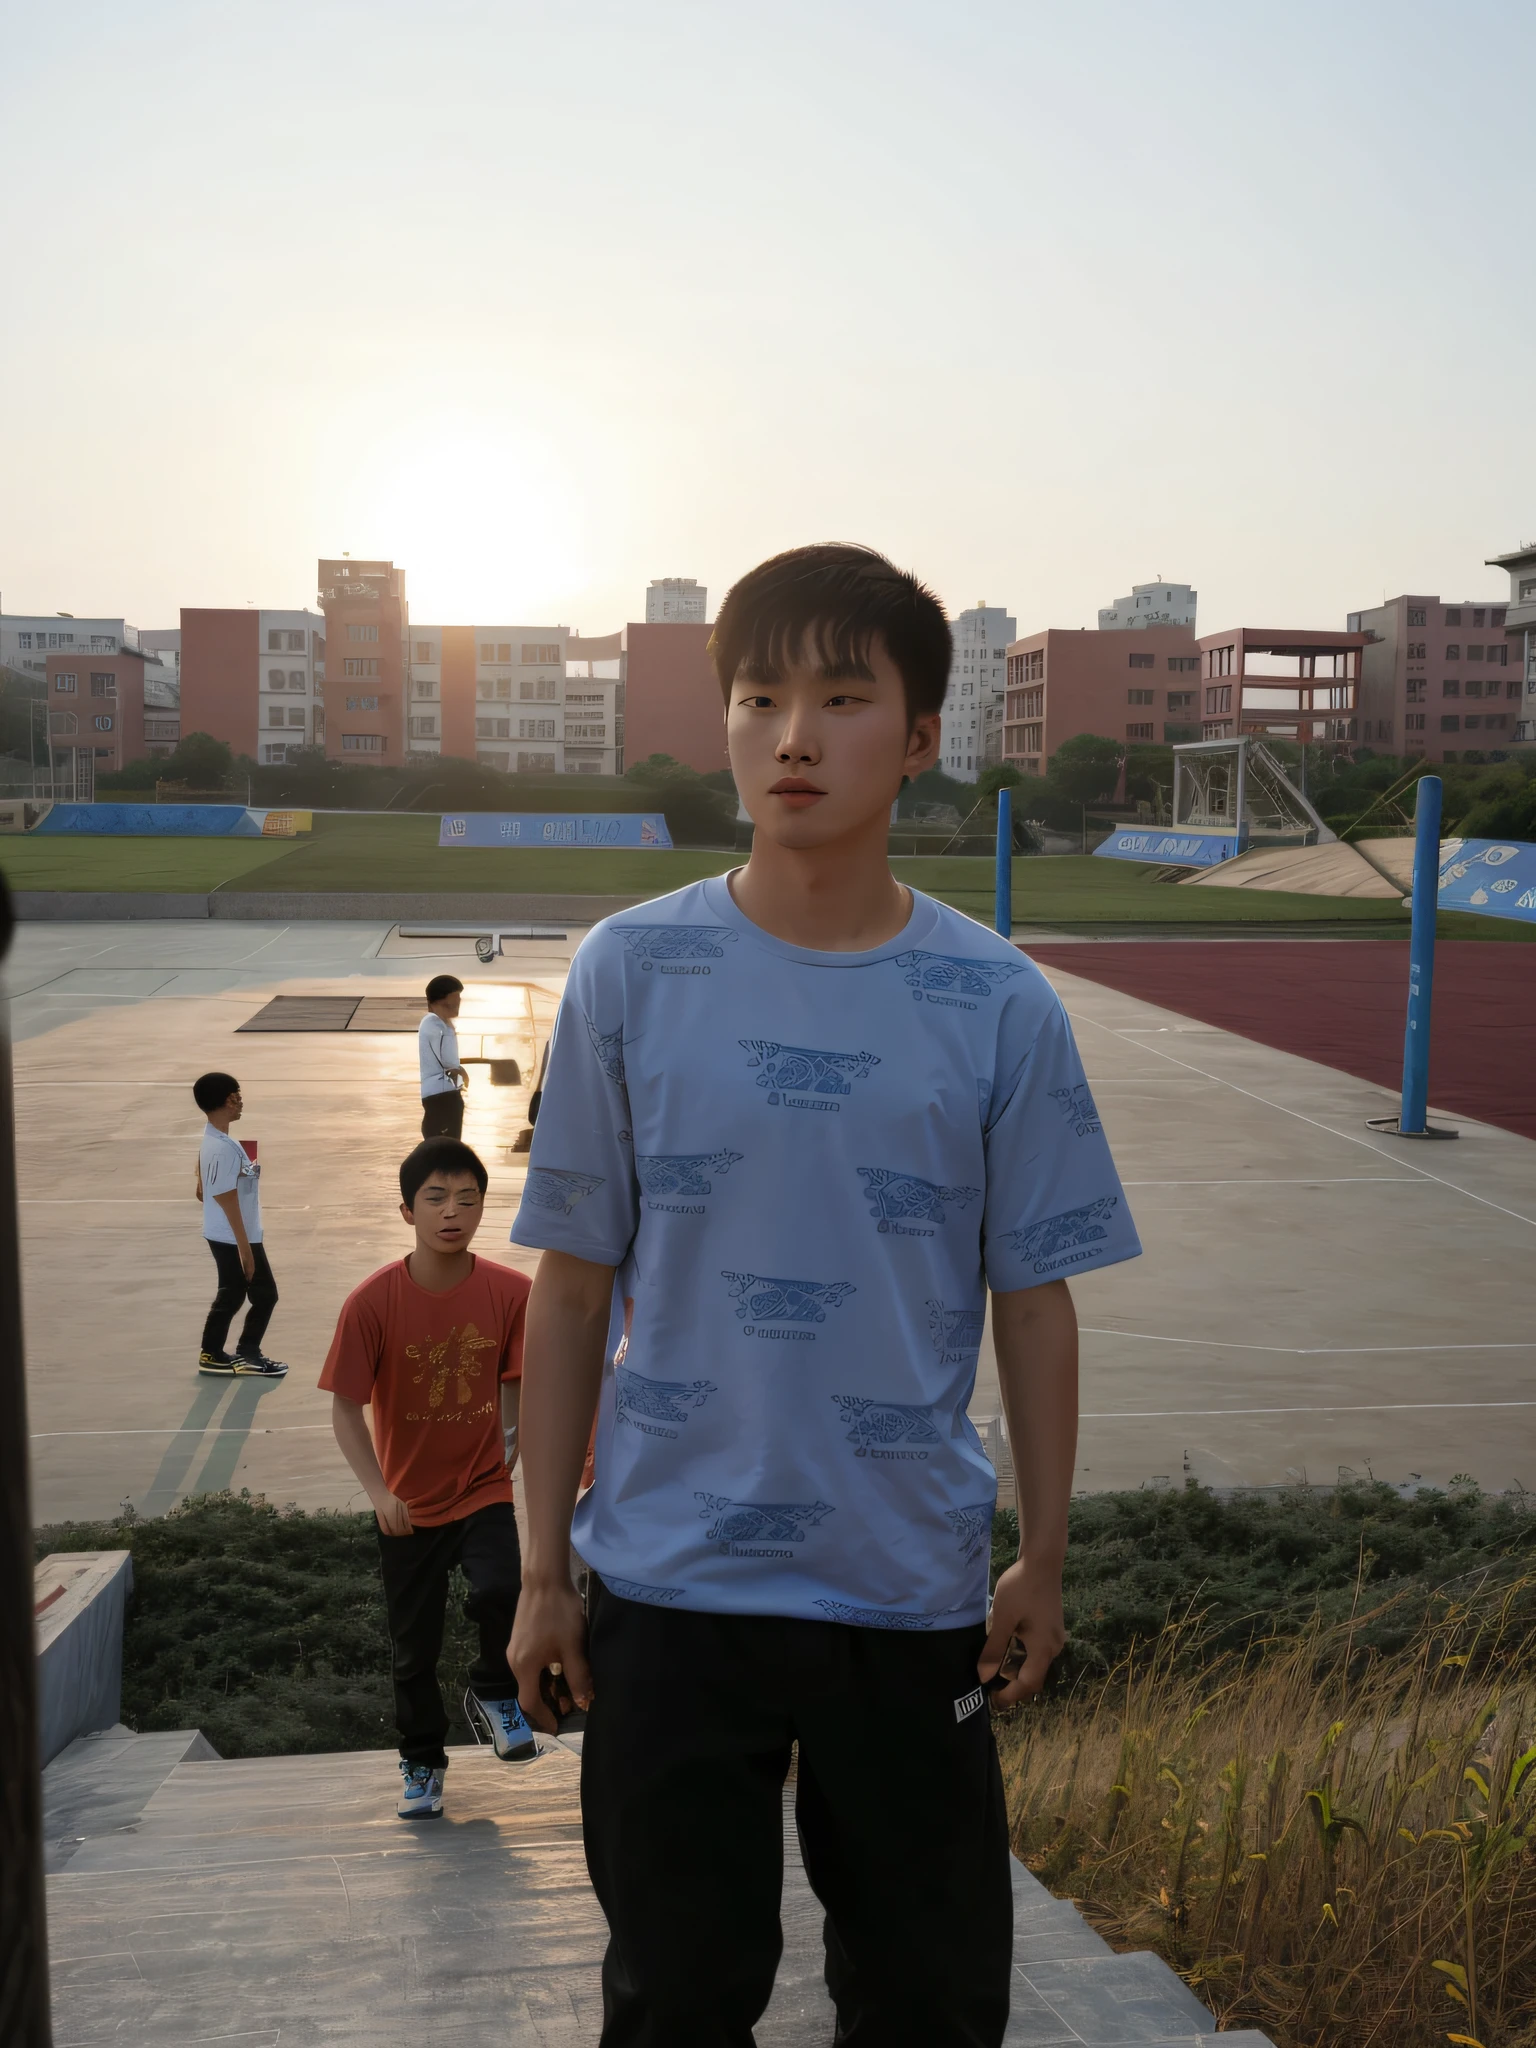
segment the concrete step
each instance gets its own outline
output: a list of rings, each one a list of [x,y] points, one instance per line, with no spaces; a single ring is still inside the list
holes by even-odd
[[[476,1749],[452,1751],[444,1821],[403,1825],[392,1812],[398,1777],[391,1752],[218,1761],[199,1736],[133,1736],[120,1730],[76,1743],[50,1769],[47,1798],[55,1860],[49,1886],[57,2036],[73,2048],[185,2048],[218,2037],[256,2048],[400,2048],[506,2048],[589,2048],[601,2029],[600,1961],[607,1933],[588,1882],[581,1842],[578,1757],[553,1745],[533,1765],[508,1768]],[[1073,1909],[1015,1864],[1015,1990],[1007,2048],[1188,2048],[1218,2038],[1222,2048],[1264,2048],[1261,2035],[1214,2035],[1212,2016],[1157,1957],[1114,1954]],[[786,1800],[785,1952],[772,2002],[755,2032],[760,2048],[829,2048],[834,2020],[822,1980],[821,1909],[805,1877]]]

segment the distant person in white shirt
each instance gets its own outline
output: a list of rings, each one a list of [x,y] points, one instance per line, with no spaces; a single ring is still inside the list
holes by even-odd
[[[420,1128],[424,1139],[439,1137],[461,1138],[463,1123],[463,1088],[468,1086],[468,1076],[460,1061],[457,1037],[453,1022],[459,1012],[464,984],[452,975],[438,975],[428,982],[425,991],[427,1010],[418,1027],[420,1077],[423,1114]]]
[[[198,1371],[207,1376],[281,1378],[288,1370],[287,1365],[266,1355],[261,1344],[279,1295],[265,1250],[259,1198],[259,1165],[230,1134],[230,1125],[244,1113],[238,1080],[226,1073],[209,1072],[193,1083],[194,1100],[208,1119],[200,1150],[197,1191],[203,1207],[204,1234],[216,1265],[219,1287],[205,1322]],[[247,1300],[250,1304],[235,1353],[225,1349],[233,1316]]]

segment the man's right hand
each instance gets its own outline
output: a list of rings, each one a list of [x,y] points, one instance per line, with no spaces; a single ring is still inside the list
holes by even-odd
[[[407,1502],[392,1493],[386,1492],[373,1501],[376,1516],[381,1532],[387,1536],[402,1537],[410,1535],[414,1530]]]
[[[254,1277],[256,1268],[253,1251],[249,1243],[243,1243],[238,1247],[242,1272],[245,1280],[248,1284]]]
[[[587,1655],[587,1627],[580,1597],[571,1582],[531,1586],[524,1580],[506,1658],[517,1685],[519,1705],[530,1723],[548,1733],[556,1733],[557,1721],[544,1700],[541,1681],[546,1670],[562,1676],[578,1708],[586,1709],[592,1702],[593,1686]]]

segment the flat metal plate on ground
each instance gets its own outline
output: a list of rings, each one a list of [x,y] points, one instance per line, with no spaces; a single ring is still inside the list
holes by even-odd
[[[363,997],[345,1027],[348,1031],[382,1032],[417,1032],[425,1012],[424,1000],[418,997]]]
[[[362,999],[354,996],[277,996],[237,1029],[241,1032],[336,1032],[346,1030]]]

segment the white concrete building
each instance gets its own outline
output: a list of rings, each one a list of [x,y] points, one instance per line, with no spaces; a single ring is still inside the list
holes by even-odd
[[[647,624],[664,623],[705,623],[707,618],[707,589],[690,578],[652,579],[647,592],[645,620]]]
[[[1132,592],[1098,613],[1098,630],[1132,630],[1155,626],[1183,626],[1194,632],[1196,623],[1197,592],[1188,585],[1159,581],[1132,587]]]
[[[981,604],[952,619],[953,659],[943,713],[941,752],[937,766],[954,779],[973,782],[983,766],[1001,759],[1007,645],[1018,636],[1016,622],[1004,609]]]
[[[284,764],[295,750],[324,743],[325,620],[322,614],[307,610],[262,610],[258,619],[258,760],[265,764]]]
[[[179,629],[142,629],[138,636],[138,644],[143,650],[163,664],[178,672],[180,667],[181,633]]]
[[[40,615],[0,614],[0,666],[43,677],[48,652],[115,654],[125,647],[136,648],[141,644],[138,629],[119,618],[76,618],[66,614]]]

